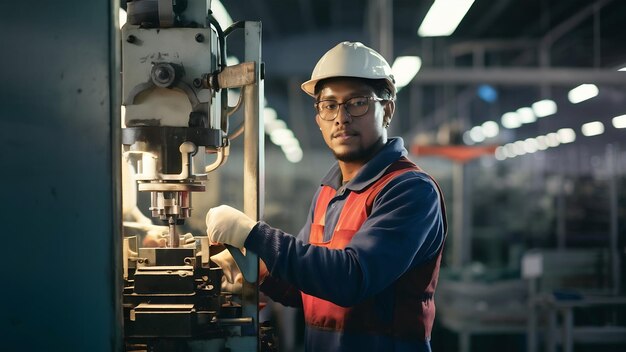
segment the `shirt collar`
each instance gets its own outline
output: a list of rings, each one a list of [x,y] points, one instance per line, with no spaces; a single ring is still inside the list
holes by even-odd
[[[359,191],[380,178],[384,173],[390,164],[402,157],[407,155],[407,151],[404,147],[404,143],[401,137],[395,137],[389,139],[384,147],[369,161],[361,168],[357,174],[351,181],[347,183],[345,187],[353,191]],[[338,190],[341,186],[341,172],[338,163],[335,163],[321,181],[322,186],[329,186]]]

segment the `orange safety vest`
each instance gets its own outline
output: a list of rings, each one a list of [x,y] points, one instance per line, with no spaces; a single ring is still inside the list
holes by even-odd
[[[432,299],[437,282],[443,246],[442,244],[436,257],[426,263],[413,268],[404,273],[395,283],[395,305],[391,322],[384,322],[379,318],[373,296],[351,307],[343,307],[322,299],[303,293],[302,298],[305,320],[308,325],[325,330],[381,334],[395,337],[414,338],[418,337],[429,341],[435,314],[435,305]],[[314,211],[309,240],[310,244],[335,249],[344,249],[370,214],[376,196],[393,178],[407,171],[422,171],[419,167],[405,158],[401,158],[387,169],[382,177],[360,192],[351,192],[346,200],[330,241],[323,241],[325,214],[329,203],[336,194],[336,190],[329,186],[323,186],[318,197]],[[445,210],[441,191],[435,181],[439,194],[442,207],[445,231]]]

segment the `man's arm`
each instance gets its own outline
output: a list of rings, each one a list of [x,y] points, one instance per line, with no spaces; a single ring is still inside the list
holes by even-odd
[[[261,222],[255,225],[245,242],[245,246],[256,253],[265,261],[272,276],[290,283],[303,292],[325,299],[342,306],[350,306],[385,289],[409,269],[434,257],[443,242],[443,221],[439,195],[435,186],[427,176],[414,172],[408,172],[395,178],[379,193],[369,217],[345,249],[331,249],[307,244],[303,241]]]

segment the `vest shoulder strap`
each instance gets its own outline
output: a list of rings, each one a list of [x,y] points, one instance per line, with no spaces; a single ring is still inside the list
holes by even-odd
[[[395,162],[389,166],[383,175],[379,180],[371,185],[364,191],[368,193],[366,204],[366,209],[367,215],[371,214],[372,207],[377,195],[392,179],[401,174],[408,171],[422,171],[422,169],[412,162],[405,157],[402,157]]]

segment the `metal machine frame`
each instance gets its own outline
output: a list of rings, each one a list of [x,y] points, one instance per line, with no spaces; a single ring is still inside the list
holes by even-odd
[[[150,57],[152,68],[150,73],[142,65],[128,66],[141,68],[139,73],[130,72],[130,84],[124,82],[124,105],[133,105],[138,96],[155,88],[176,89],[189,99],[193,111],[189,115],[189,126],[161,124],[160,119],[128,120],[133,124],[122,129],[122,142],[138,162],[138,190],[150,192],[152,216],[162,219],[169,228],[167,248],[140,248],[136,237],[128,236],[123,241],[123,273],[125,284],[123,297],[125,348],[129,351],[199,351],[228,349],[233,350],[266,350],[260,346],[258,314],[258,257],[249,250],[244,256],[237,248],[227,247],[235,258],[245,278],[240,296],[220,291],[222,270],[211,263],[208,239],[199,235],[195,237],[199,249],[185,248],[180,244],[176,227],[191,215],[191,192],[203,192],[207,174],[193,174],[197,161],[193,157],[206,146],[206,151],[218,155],[214,163],[204,167],[205,173],[215,170],[227,159],[231,137],[235,138],[243,129],[244,155],[243,176],[244,214],[257,221],[262,217],[264,193],[264,134],[261,114],[263,97],[263,67],[261,61],[261,22],[238,22],[223,32],[216,21],[212,22],[218,36],[214,37],[211,27],[173,28],[173,16],[164,16],[159,7],[159,22],[168,24],[162,28],[146,27],[135,25],[123,31],[124,46],[152,43],[158,54]],[[245,63],[233,66],[221,66],[211,72],[197,72],[197,66],[189,68],[181,64],[164,60],[162,56],[176,57],[178,49],[161,50],[156,39],[194,36],[199,44],[208,39],[213,54],[219,41],[219,54],[225,58],[225,37],[235,29],[243,29],[245,41]],[[229,136],[227,119],[240,105],[229,107],[225,98],[228,88],[241,87],[244,122]],[[195,61],[182,44],[175,43],[183,55]],[[176,4],[170,0],[157,0],[160,6]],[[191,7],[202,7],[202,1],[190,2]],[[201,103],[196,96],[201,94],[208,103]],[[207,111],[195,120],[195,111]]]

